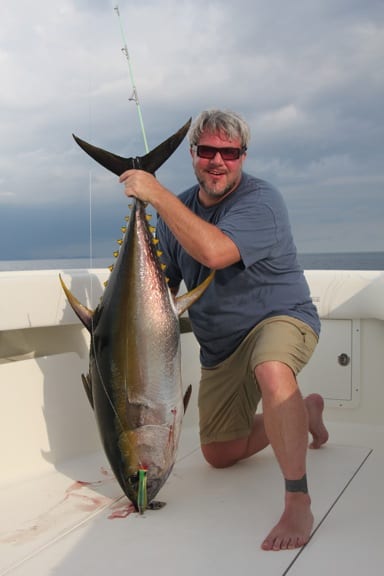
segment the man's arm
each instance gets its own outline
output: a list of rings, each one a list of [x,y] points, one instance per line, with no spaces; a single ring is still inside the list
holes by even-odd
[[[240,253],[235,243],[216,226],[205,221],[192,212],[173,194],[159,183],[153,175],[140,170],[130,170],[123,173],[119,181],[125,184],[125,195],[135,197],[145,202],[149,202],[154,208],[186,251],[196,260],[208,268],[213,269],[221,269],[238,262],[241,258]]]

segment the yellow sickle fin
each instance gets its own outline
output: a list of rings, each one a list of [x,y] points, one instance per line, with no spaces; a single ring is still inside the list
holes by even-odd
[[[93,311],[89,309],[80,303],[75,296],[74,297],[68,288],[59,274],[60,281],[63,289],[72,308],[85,327],[86,327],[90,333],[92,329],[92,323]]]
[[[214,277],[215,271],[212,271],[206,279],[200,284],[195,288],[189,292],[175,299],[175,304],[177,312],[179,316],[189,308],[204,292],[208,287]]]

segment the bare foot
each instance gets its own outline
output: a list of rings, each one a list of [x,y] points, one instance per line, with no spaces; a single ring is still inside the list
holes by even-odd
[[[264,541],[261,546],[263,550],[271,551],[275,551],[299,548],[308,542],[311,532],[313,524],[313,517],[310,506],[311,501],[308,494],[286,494],[286,503],[284,512],[277,525],[273,528]]]
[[[319,394],[313,393],[305,398],[305,402],[309,419],[309,431],[311,434],[313,439],[309,446],[310,448],[315,449],[319,448],[328,441],[329,435],[323,421],[324,400]]]

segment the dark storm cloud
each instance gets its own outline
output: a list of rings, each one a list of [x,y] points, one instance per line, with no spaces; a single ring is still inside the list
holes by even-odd
[[[381,0],[294,0],[288,3],[276,0],[203,1],[148,0],[133,4],[125,0],[118,3],[150,147],[156,145],[204,107],[229,107],[242,113],[252,126],[252,140],[245,169],[278,184],[286,198],[299,248],[305,251],[379,249],[383,246],[384,176],[382,153],[384,140],[383,101],[384,12]],[[0,70],[3,81],[0,96],[0,229],[3,258],[7,239],[13,234],[12,257],[40,254],[42,258],[57,254],[68,256],[83,255],[90,200],[98,226],[97,247],[105,252],[119,213],[124,218],[125,200],[116,179],[91,162],[74,144],[71,133],[125,156],[143,154],[144,148],[135,103],[131,101],[132,86],[114,2],[78,0],[59,3],[20,0],[17,4],[3,3],[0,8]],[[157,175],[175,194],[190,185],[193,179],[186,143]],[[33,227],[27,244],[17,237],[18,224]]]

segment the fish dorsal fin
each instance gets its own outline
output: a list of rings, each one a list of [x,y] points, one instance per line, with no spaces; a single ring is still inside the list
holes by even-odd
[[[60,281],[63,289],[72,308],[83,324],[88,330],[91,334],[92,326],[92,319],[94,312],[83,305],[79,301],[70,291],[64,282],[60,274],[59,275]]]
[[[200,297],[208,287],[214,277],[215,271],[212,271],[206,279],[194,289],[179,297],[175,298],[175,305],[177,313],[179,316],[189,308],[194,302],[200,298]]]

